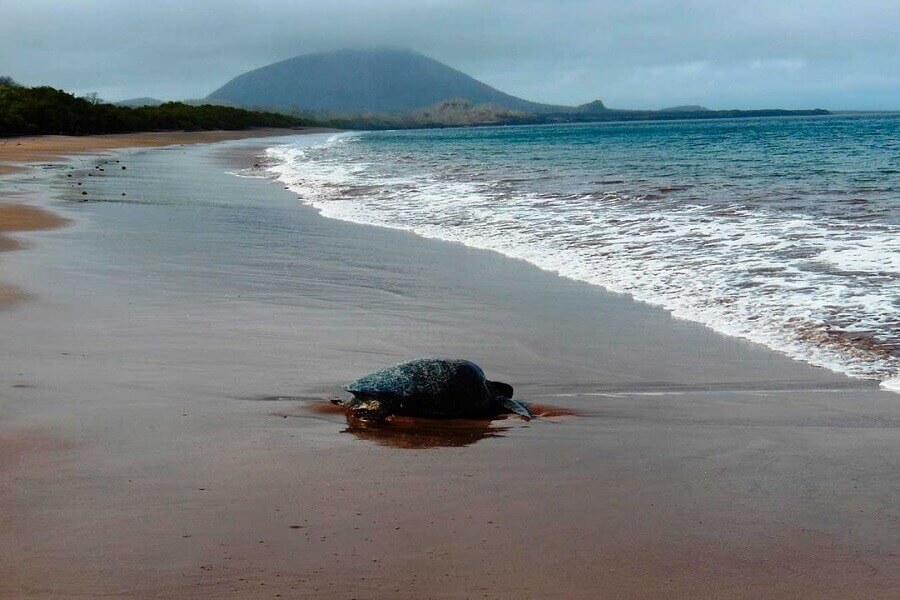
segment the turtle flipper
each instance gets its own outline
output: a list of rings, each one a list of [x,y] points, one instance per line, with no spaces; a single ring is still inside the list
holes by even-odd
[[[496,396],[495,401],[501,405],[506,411],[517,414],[523,417],[527,420],[530,420],[533,416],[525,405],[511,398],[500,396]]]

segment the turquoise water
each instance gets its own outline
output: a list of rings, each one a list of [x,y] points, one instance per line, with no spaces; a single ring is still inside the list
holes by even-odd
[[[339,134],[320,144],[279,145],[268,149],[269,171],[327,217],[404,229],[427,236],[497,251],[569,277],[629,295],[725,333],[758,342],[796,358],[854,376],[890,380],[900,373],[900,115],[858,116],[481,128]]]

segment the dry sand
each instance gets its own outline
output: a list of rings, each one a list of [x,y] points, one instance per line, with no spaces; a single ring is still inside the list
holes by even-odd
[[[0,252],[21,249],[23,244],[14,238],[3,234],[53,229],[65,225],[68,220],[48,211],[35,207],[22,204],[0,204]],[[24,291],[0,282],[0,309],[8,308],[25,300],[29,297]]]
[[[28,299],[27,294],[21,290],[12,286],[0,283],[0,309],[8,308]]]
[[[66,224],[68,220],[48,211],[36,207],[20,204],[0,204],[0,232],[4,233],[28,231],[35,231],[56,228]]]
[[[0,598],[631,598],[895,599],[900,580],[900,512],[896,503],[900,421],[897,396],[672,318],[660,311],[491,253],[420,239],[408,234],[323,219],[278,186],[224,175],[223,159],[251,166],[256,145],[243,154],[200,147],[172,153],[151,152],[129,158],[129,170],[110,174],[105,188],[90,178],[92,202],[67,206],[83,213],[90,226],[65,230],[66,239],[7,256],[10,276],[41,299],[0,316],[0,574]],[[514,383],[519,398],[545,405],[540,419],[439,423],[401,421],[385,428],[360,426],[326,403],[344,381],[376,367],[420,354],[465,355],[484,365],[490,377]]]

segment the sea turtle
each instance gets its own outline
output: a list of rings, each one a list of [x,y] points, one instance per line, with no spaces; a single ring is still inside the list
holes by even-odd
[[[346,385],[345,390],[353,394],[353,398],[342,402],[356,417],[366,420],[381,420],[392,414],[440,418],[484,417],[507,413],[516,413],[530,420],[532,415],[524,405],[512,399],[513,389],[509,384],[487,380],[481,368],[470,361],[454,359],[420,359],[394,366],[365,376]]]

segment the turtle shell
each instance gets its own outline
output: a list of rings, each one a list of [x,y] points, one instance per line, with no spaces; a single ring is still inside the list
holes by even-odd
[[[470,361],[441,359],[419,359],[372,373],[346,385],[345,389],[355,395],[395,401],[395,412],[402,413],[443,416],[486,414],[492,410],[492,395],[482,369]]]

